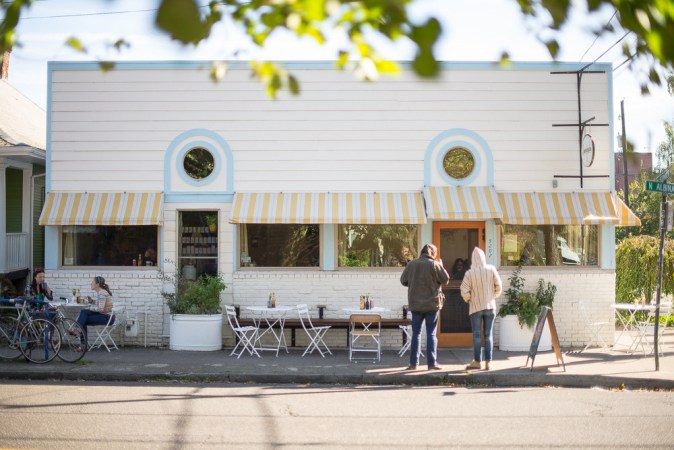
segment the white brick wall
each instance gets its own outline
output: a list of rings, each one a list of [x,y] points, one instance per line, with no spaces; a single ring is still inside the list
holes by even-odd
[[[72,289],[80,289],[82,296],[92,295],[91,284],[93,278],[100,275],[105,279],[113,295],[113,306],[125,308],[130,317],[137,317],[139,322],[139,330],[137,338],[123,338],[124,345],[144,345],[145,313],[147,313],[147,344],[154,346],[160,345],[164,333],[168,334],[168,328],[164,329],[164,307],[161,295],[161,283],[157,277],[157,270],[140,269],[136,271],[126,270],[122,271],[104,270],[76,270],[46,271],[46,278],[50,287],[54,292],[56,297],[70,297]],[[118,328],[117,337],[121,337],[122,328]],[[115,340],[119,346],[120,341]]]
[[[615,302],[615,272],[611,270],[602,270],[594,268],[547,268],[531,267],[522,269],[522,275],[525,279],[525,290],[535,292],[539,278],[543,278],[546,283],[550,282],[558,288],[553,306],[553,315],[561,347],[584,347],[592,337],[592,332],[586,323],[581,312],[579,302],[583,302],[585,309],[591,321],[609,321],[610,326],[606,327],[602,336],[607,343],[612,344],[614,337],[614,312],[610,305]],[[508,287],[508,278],[512,273],[511,268],[501,268],[499,272],[502,278],[505,292]],[[499,329],[499,319],[495,324],[495,342],[498,343]],[[498,299],[497,306],[505,302],[505,294]]]
[[[370,293],[376,305],[391,310],[383,314],[383,318],[398,318],[402,316],[402,306],[407,304],[407,290],[399,284],[400,271],[337,271],[333,272],[313,271],[240,271],[232,274],[222,302],[241,305],[243,317],[250,317],[252,312],[244,310],[246,306],[265,305],[270,292],[275,292],[278,305],[308,304],[312,315],[317,316],[317,305],[328,305],[324,315],[329,318],[348,318],[349,313],[341,309],[358,306],[359,295]],[[585,325],[578,302],[583,301],[586,310],[592,321],[608,320],[612,326],[606,328],[602,338],[612,344],[614,333],[614,313],[609,305],[614,302],[615,273],[594,268],[525,268],[521,274],[526,280],[525,289],[534,291],[539,278],[552,282],[557,288],[553,314],[561,346],[566,347],[583,347],[592,336],[591,330]],[[139,319],[139,335],[135,338],[124,338],[125,345],[144,345],[144,312],[147,312],[147,344],[153,346],[166,344],[162,337],[168,335],[168,315],[161,296],[161,283],[157,278],[157,271],[144,269],[136,271],[47,271],[47,280],[57,297],[69,295],[72,288],[80,288],[83,295],[91,294],[90,283],[96,275],[102,275],[112,289],[115,305],[125,307],[131,316]],[[401,344],[401,333],[397,330],[383,330],[382,344],[384,348],[397,349]],[[346,347],[346,331],[341,329],[330,331],[325,339],[330,347],[341,348]],[[225,346],[233,346],[233,336],[225,320],[223,340]],[[299,328],[296,333],[296,341],[300,347],[308,343],[305,333]],[[503,267],[500,271],[505,291],[512,269]],[[499,319],[495,326],[495,344],[498,345]],[[286,330],[286,340],[290,344],[290,330]],[[505,301],[503,294],[498,300],[499,305]],[[295,318],[297,314],[290,312],[287,317]]]

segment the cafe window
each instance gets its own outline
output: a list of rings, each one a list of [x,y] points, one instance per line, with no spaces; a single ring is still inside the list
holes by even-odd
[[[90,226],[62,226],[62,266],[139,266],[153,266],[157,264],[157,258],[158,226]]]
[[[419,227],[415,225],[369,225],[350,224],[338,226],[338,267],[403,267],[417,255]]]
[[[320,226],[316,224],[239,224],[240,234],[240,267],[281,267],[285,268],[300,267],[320,267]]]
[[[500,227],[501,231],[501,266],[515,266],[521,261],[523,266],[598,266],[598,227],[593,225],[511,225],[506,224]]]

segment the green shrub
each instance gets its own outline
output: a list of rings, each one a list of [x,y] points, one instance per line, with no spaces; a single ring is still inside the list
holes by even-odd
[[[170,314],[196,314],[200,315],[213,314],[220,314],[222,310],[220,303],[220,293],[226,289],[226,285],[220,276],[206,275],[202,275],[196,280],[188,280],[184,278],[179,274],[175,275],[159,274],[163,281],[167,281],[173,283],[173,291],[170,292],[162,291],[161,294],[169,308]]]
[[[501,306],[498,313],[498,317],[503,317],[514,314],[518,316],[518,322],[521,327],[533,328],[540,313],[543,306],[553,307],[553,303],[557,288],[551,282],[545,283],[544,279],[539,279],[536,293],[524,292],[524,283],[525,279],[521,276],[522,265],[518,264],[516,271],[509,278],[509,287],[505,292],[507,302]]]

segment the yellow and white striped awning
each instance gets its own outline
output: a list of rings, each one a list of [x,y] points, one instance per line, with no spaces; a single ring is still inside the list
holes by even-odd
[[[617,226],[641,226],[641,222],[638,216],[635,215],[625,203],[622,199],[616,196],[615,199],[616,211],[618,215],[618,221]]]
[[[488,186],[464,187],[447,186],[439,187],[432,186],[424,188],[424,194],[427,218],[434,220],[480,220],[494,218],[499,219],[503,216],[497,193],[493,188]]]
[[[158,192],[49,192],[39,220],[40,225],[157,225],[162,223],[163,207],[163,193]]]
[[[230,221],[232,223],[256,223],[277,224],[281,223],[310,224],[418,224],[426,222],[421,193],[416,192],[240,192],[235,194]]]
[[[547,192],[543,193],[537,192],[499,192],[499,198],[503,212],[503,222],[507,224],[525,224],[529,225],[540,224],[584,224],[582,225],[609,223],[618,224],[618,218],[612,194],[608,192]]]

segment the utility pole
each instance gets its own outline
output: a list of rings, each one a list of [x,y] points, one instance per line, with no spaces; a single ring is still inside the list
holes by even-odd
[[[629,209],[629,193],[628,174],[627,151],[627,145],[625,120],[624,103],[624,98],[621,101],[621,112],[622,134],[622,157],[623,161],[624,181],[623,191],[625,204]],[[625,230],[625,236],[627,237],[629,234],[629,226]]]

